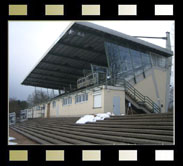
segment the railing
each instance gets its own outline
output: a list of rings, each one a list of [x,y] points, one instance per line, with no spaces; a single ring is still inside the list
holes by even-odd
[[[107,79],[106,77],[106,80],[97,81],[97,83],[95,83],[91,86],[88,87],[92,88],[100,85],[106,85],[117,86],[117,82],[119,87],[120,86],[121,86],[125,88],[125,92],[132,98],[140,105],[142,105],[147,108],[150,112],[155,113],[159,113],[161,112],[161,108],[153,101],[147,96],[145,96],[142,94],[136,89],[127,81],[125,79],[119,78],[115,77],[117,78],[113,78]]]
[[[124,82],[125,92],[135,100],[137,101],[137,103],[144,105],[149,110],[153,113],[160,113],[161,110],[159,106],[153,101],[148,97],[143,95],[128,82],[125,79]]]
[[[127,81],[124,79],[119,79],[118,77],[117,81],[112,79],[110,79],[105,82],[106,85],[111,85],[115,86],[117,84],[114,82],[118,82],[118,86],[119,85],[125,88],[125,92],[132,98],[140,105],[142,105],[146,107],[150,112],[155,113],[159,113],[161,112],[161,108],[153,101],[147,96],[145,96],[142,94],[136,89]]]

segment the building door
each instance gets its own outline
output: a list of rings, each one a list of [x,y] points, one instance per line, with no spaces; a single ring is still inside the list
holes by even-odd
[[[47,106],[47,118],[50,118],[50,103],[48,103]]]
[[[113,113],[116,115],[120,115],[120,97],[118,96],[114,96],[113,99]]]
[[[56,117],[59,117],[59,104],[60,103],[56,102]]]

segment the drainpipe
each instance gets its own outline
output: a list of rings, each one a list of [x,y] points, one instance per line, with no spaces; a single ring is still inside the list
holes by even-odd
[[[165,106],[165,112],[168,112],[169,96],[170,84],[171,71],[172,61],[172,57],[169,57],[167,60],[167,65],[166,63],[167,67],[167,74],[166,87],[166,91]],[[170,34],[170,33],[171,32],[166,32],[166,49],[171,50]]]

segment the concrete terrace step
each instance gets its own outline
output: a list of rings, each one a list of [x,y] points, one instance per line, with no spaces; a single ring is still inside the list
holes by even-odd
[[[85,126],[100,127],[120,128],[127,128],[142,129],[149,129],[164,130],[173,130],[173,123],[169,123],[171,124],[168,126],[160,125],[162,126],[155,125],[153,124],[155,123],[151,123],[154,125],[148,125],[138,124],[139,125],[129,124],[125,123],[121,125],[120,123],[98,123],[100,121],[95,122],[97,123],[86,123],[87,124],[81,126]],[[61,124],[57,122],[58,123],[47,123],[41,124],[41,126],[45,124],[54,125],[58,125],[56,126],[60,125],[64,126],[65,125],[77,125],[75,126],[79,125],[78,126],[81,124],[62,124],[61,122]],[[39,126],[40,124],[33,122],[35,123],[30,123],[33,124],[37,124]],[[20,124],[15,125],[17,126],[21,126],[21,122]],[[28,125],[29,124],[24,124],[24,126]]]
[[[68,127],[58,127],[59,131],[63,131],[64,129],[72,131],[76,131],[86,133],[84,134],[89,133],[99,134],[106,135],[111,135],[116,136],[127,137],[138,138],[142,138],[151,140],[155,140],[168,141],[172,142],[173,140],[172,136],[165,136],[161,135],[149,134],[150,133],[146,134],[143,133],[139,134],[135,133],[123,132],[110,131],[96,130],[89,129],[85,130],[86,129],[81,129],[77,128],[79,129],[73,128],[75,129]]]
[[[25,123],[32,123],[30,122],[42,123],[47,122],[45,123],[52,122],[57,122],[57,121],[61,123],[73,124],[74,123],[80,118],[78,117],[76,118],[71,118],[73,119],[65,118],[67,119],[61,118],[42,118],[30,119],[24,122]]]
[[[74,139],[69,138],[66,134],[66,138],[64,134],[60,134],[62,135],[61,137],[55,134],[54,136],[53,133],[54,132],[43,132],[43,130],[41,129],[38,130],[38,128],[30,128],[32,127],[26,128],[27,127],[22,127],[17,129],[21,130],[23,129],[26,133],[26,131],[33,132],[37,134],[39,134],[45,137],[47,137],[43,139],[49,140],[52,139],[55,141],[52,141],[53,143],[58,144],[91,144],[86,142],[88,141],[82,141]]]
[[[137,133],[142,133],[147,134],[145,133],[160,135],[166,135],[173,136],[173,131],[162,130],[158,130],[148,129],[149,130],[143,129],[144,130],[138,129],[123,128],[119,128],[103,127],[88,126],[84,125],[72,125],[72,128],[76,128],[89,129],[97,130],[110,131],[122,132]],[[70,125],[63,125],[64,127],[67,126],[65,127],[70,127]]]
[[[110,130],[112,131],[104,131],[102,128],[101,130],[97,129],[93,130],[92,128],[87,128],[87,130],[85,129],[77,128],[73,128],[73,125],[72,127],[68,126],[55,126],[45,125],[41,127],[42,128],[50,129],[55,131],[59,130],[57,131],[62,131],[62,133],[64,129],[72,131],[79,131],[87,133],[101,134],[105,135],[122,136],[127,137],[140,138],[144,138],[152,140],[171,141],[170,142],[174,141],[173,140],[173,137],[169,135],[157,135],[156,133],[152,134],[148,132],[149,133],[139,133],[141,134],[132,132],[131,133],[128,131],[124,132],[126,131],[120,132]],[[36,125],[31,125],[29,126],[25,126],[28,127],[39,127]]]
[[[49,144],[53,144],[49,142],[44,140],[45,139],[40,139],[43,138],[42,136],[34,135],[34,133],[30,132],[32,133],[28,132],[24,132],[23,130],[16,129],[18,128],[13,128],[15,131],[27,137],[36,142],[40,144],[48,145]]]
[[[126,132],[124,131],[131,133],[139,133],[150,134],[163,135],[167,135],[171,136],[173,135],[173,131],[165,130],[166,129],[159,130],[147,129],[149,130],[145,129],[141,130],[141,129],[121,128],[122,127],[118,128],[104,127],[97,126],[95,127],[96,126],[80,125],[76,124],[74,125],[64,124],[66,125],[52,124],[42,124],[42,127],[49,127],[47,126],[54,128],[64,127],[75,128],[91,129],[98,130],[112,131],[121,132]],[[28,124],[33,126],[34,125],[40,127],[35,123],[31,123],[33,124]],[[28,126],[26,125],[25,125],[23,126]]]
[[[35,132],[22,128],[13,127],[12,129],[13,129],[18,132],[24,135],[24,136],[29,135],[33,136],[32,137],[28,137],[31,139],[37,142],[37,143],[41,143],[37,140],[43,139],[42,140],[41,144],[48,144],[46,143],[51,144],[65,144],[65,142],[62,142],[52,138],[44,136],[41,134],[37,134],[39,133]],[[38,138],[36,139],[33,138]]]
[[[154,126],[148,125],[150,126],[144,125],[124,125],[126,124],[122,125],[108,124],[104,124],[92,123],[88,123],[84,125],[99,127],[104,127],[119,128],[127,128],[142,129],[150,129],[165,130],[171,130],[171,131],[173,130],[173,126],[172,125],[170,126]]]
[[[131,121],[127,122],[122,121],[120,122],[109,122],[101,121],[97,121],[96,124],[101,124],[116,125],[151,125],[166,126],[172,126],[173,124],[173,122],[148,122],[150,121],[144,122],[135,122]],[[91,124],[94,122],[89,122],[86,124]]]
[[[173,122],[173,119],[171,118],[165,118],[167,119],[163,118],[149,119],[114,119],[106,118],[108,119],[104,119],[104,121],[96,121],[99,122],[112,122],[110,123],[115,122],[128,122],[126,123],[131,122],[143,122],[141,121],[146,122]]]
[[[167,114],[142,114],[138,115],[118,116],[112,116],[108,118],[103,121],[97,121],[96,123],[78,124],[74,124],[80,117],[58,118],[41,118],[24,121],[24,122],[11,126],[11,128],[40,144],[48,144],[71,145],[128,145],[132,144],[153,145],[172,145],[173,141],[173,114],[165,113]]]
[[[166,124],[167,123],[169,123],[168,126],[170,123],[173,123],[173,119],[172,118],[154,119],[114,119],[116,120],[109,118],[108,118],[103,121],[98,121],[95,123],[99,124],[97,123],[107,124],[105,123],[110,124],[120,124],[118,125],[123,124],[140,124],[138,125],[143,124],[152,124],[156,125],[156,124],[158,125],[163,124],[161,125],[166,125]],[[67,124],[71,124],[69,123],[65,123],[58,121],[53,121],[35,122],[33,121],[28,123],[24,123],[24,125],[29,124],[34,124],[34,123],[43,125],[44,124],[65,124],[63,125]],[[16,125],[20,125],[19,124],[21,125],[22,124],[20,123]],[[73,124],[75,123],[70,123]]]
[[[127,115],[123,116],[121,115],[117,116],[113,116],[109,117],[112,119],[113,118],[142,118],[140,119],[145,118],[150,118],[163,117],[164,118],[169,117],[173,117],[173,114],[171,113],[165,113],[157,114],[153,113],[155,114],[139,114]]]
[[[160,136],[154,136],[154,138],[151,134],[150,136],[146,134],[146,136],[144,133],[143,137],[142,136],[137,134],[123,133],[115,134],[115,132],[108,132],[108,135],[104,135],[105,132],[101,132],[94,131],[94,133],[93,133],[90,131],[89,133],[87,129],[85,132],[80,130],[80,131],[73,130],[70,128],[66,128],[64,129],[63,127],[58,129],[59,128],[54,129],[56,128],[42,127],[40,128],[36,126],[29,126],[28,129],[32,128],[35,129],[39,129],[39,133],[41,131],[48,133],[60,135],[67,134],[74,134],[74,138],[78,136],[80,136],[79,140],[80,139],[84,139],[81,137],[86,137],[103,139],[102,141],[104,145],[104,140],[107,140],[119,142],[131,143],[132,141],[132,139],[135,144],[147,143],[148,142],[150,144],[171,144],[171,138],[167,136],[161,137],[163,138],[160,138]],[[160,139],[166,138],[166,140],[161,140],[155,141],[159,138]],[[142,139],[134,138],[136,137],[144,138],[144,139],[140,140]],[[155,138],[156,140],[152,140]]]
[[[62,132],[53,131],[53,129],[48,129],[33,127],[27,127],[29,128],[23,127],[25,129],[29,131],[37,131],[35,132],[40,133],[46,136],[51,134],[53,135],[54,133],[54,137],[60,138],[61,139],[65,139],[65,141],[69,142],[71,144],[81,144],[85,145],[96,144],[109,144],[114,145],[115,143],[115,141],[102,140],[102,139],[86,137],[87,136],[79,136],[71,133],[60,131]],[[127,143],[117,142],[119,144],[125,145]],[[22,129],[21,127],[20,131]],[[68,138],[65,138],[66,137]]]

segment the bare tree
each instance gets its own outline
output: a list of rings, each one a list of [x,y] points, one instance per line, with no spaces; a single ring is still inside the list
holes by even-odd
[[[29,104],[29,106],[33,106],[38,104],[44,102],[48,101],[50,98],[47,93],[44,92],[40,90],[37,90],[35,91],[31,94],[28,96],[27,101]]]
[[[18,100],[15,98],[10,98],[9,101],[9,112],[11,113],[12,112],[16,112],[14,113],[18,114],[20,110],[26,109],[28,107],[28,103],[26,101],[22,101]]]

